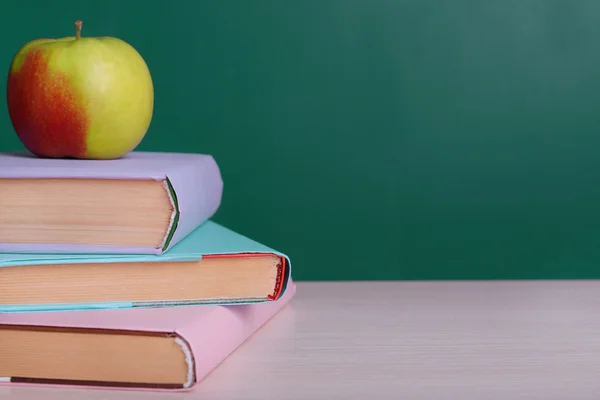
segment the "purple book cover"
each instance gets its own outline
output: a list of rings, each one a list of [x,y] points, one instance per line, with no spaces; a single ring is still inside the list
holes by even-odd
[[[0,179],[55,178],[120,179],[134,180],[150,179],[164,182],[168,185],[174,207],[170,237],[162,248],[146,247],[103,246],[72,244],[46,244],[0,243],[0,252],[27,253],[97,253],[130,254],[162,254],[215,214],[221,203],[223,187],[223,182],[219,168],[212,156],[203,154],[152,152],[138,152],[134,151],[120,159],[110,160],[44,159],[20,152],[8,153],[0,153]]]

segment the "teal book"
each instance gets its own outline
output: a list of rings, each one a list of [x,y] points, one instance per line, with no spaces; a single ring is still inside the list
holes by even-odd
[[[66,254],[0,253],[0,313],[143,308],[182,306],[248,304],[278,301],[284,293],[291,275],[291,265],[289,257],[209,219],[193,231],[168,252],[159,255],[111,254]]]

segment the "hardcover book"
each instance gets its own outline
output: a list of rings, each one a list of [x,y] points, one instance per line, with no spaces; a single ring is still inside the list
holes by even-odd
[[[209,219],[188,235],[168,252],[161,255],[60,254],[0,253],[0,313],[58,311],[98,309],[167,307],[189,305],[258,303],[277,301],[286,290],[291,274],[291,266],[289,257]]]
[[[194,229],[215,214],[221,203],[223,183],[219,168],[212,156],[200,154],[147,152],[132,152],[120,159],[108,160],[42,159],[26,153],[0,153],[0,252],[62,253],[162,254],[180,241]]]
[[[0,384],[35,385],[47,386],[51,385],[166,390],[190,390],[246,340],[288,303],[295,293],[295,285],[290,280],[289,289],[280,301],[264,304],[252,304],[233,306],[222,306],[159,308],[128,310],[79,311],[33,314],[0,314]]]

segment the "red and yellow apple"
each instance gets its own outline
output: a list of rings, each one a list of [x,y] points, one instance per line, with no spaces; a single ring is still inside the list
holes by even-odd
[[[27,43],[18,50],[11,63],[7,84],[7,96],[8,110],[15,132],[25,147],[36,156],[46,158],[112,159],[121,157],[134,149],[145,136],[152,119],[154,100],[153,82],[147,65],[137,50],[121,39],[110,37],[81,37],[81,20],[75,23],[75,36],[53,39],[38,39]]]

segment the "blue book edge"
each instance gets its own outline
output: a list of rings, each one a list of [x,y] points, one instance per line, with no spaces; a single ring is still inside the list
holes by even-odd
[[[204,306],[217,305],[232,305],[253,304],[269,301],[278,301],[286,291],[291,275],[291,261],[288,256],[229,229],[209,219],[197,228],[165,254],[156,255],[82,254],[61,254],[57,253],[45,254],[11,253],[0,253],[0,269],[21,266],[86,263],[143,262],[175,262],[200,261],[205,255],[214,255],[266,253],[277,255],[285,259],[286,264],[283,268],[281,287],[279,295],[276,299],[229,299],[225,301],[221,299],[198,301],[181,301],[111,302],[5,305],[0,304],[0,313],[35,312],[76,311],[117,309],[129,309],[155,307]]]

